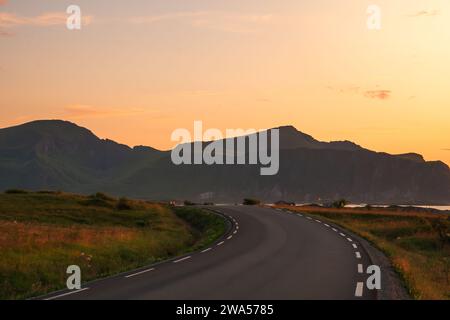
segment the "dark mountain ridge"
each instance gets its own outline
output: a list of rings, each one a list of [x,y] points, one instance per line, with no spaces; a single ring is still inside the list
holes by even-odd
[[[268,202],[282,200],[302,202],[322,202],[344,197],[352,202],[377,203],[450,204],[450,170],[447,165],[439,161],[426,162],[422,156],[414,153],[398,155],[373,152],[349,141],[322,142],[289,126],[280,127],[280,168],[278,174],[273,176],[260,176],[260,165],[183,165],[177,166],[172,163],[169,151],[162,151],[142,146],[131,148],[113,141],[99,139],[90,131],[67,121],[55,120],[42,120],[0,130],[0,189],[19,188],[36,190],[49,189],[85,193],[101,191],[117,195],[150,199],[190,199],[198,201],[231,202],[241,201],[242,197],[256,197]]]

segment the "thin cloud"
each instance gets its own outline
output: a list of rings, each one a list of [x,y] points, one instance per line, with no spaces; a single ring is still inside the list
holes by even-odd
[[[65,25],[67,20],[68,15],[63,12],[50,12],[42,14],[37,16],[31,17],[21,16],[13,13],[3,12],[0,15],[0,28],[11,28],[23,26],[28,26],[43,27],[59,25]],[[85,25],[90,24],[93,18],[92,16],[82,16],[82,23]]]
[[[437,10],[421,10],[409,15],[411,17],[431,17],[439,15],[441,13]]]
[[[224,93],[220,91],[208,90],[186,90],[182,91],[179,91],[174,93],[175,95],[188,96],[194,97],[211,96],[216,96],[223,95]]]
[[[208,14],[208,12],[180,12],[176,13],[171,13],[158,15],[140,16],[132,17],[127,19],[129,23],[138,24],[150,24],[164,21],[184,19],[185,18],[190,18],[204,16]]]
[[[111,108],[97,107],[89,105],[71,105],[64,108],[65,116],[72,118],[85,118],[104,117],[125,116],[129,116],[141,114],[145,113],[145,109],[133,108]]]
[[[209,29],[232,33],[255,33],[259,31],[262,26],[268,25],[274,22],[275,18],[272,14],[252,14],[244,15],[240,14],[218,13],[213,13],[208,16],[201,19],[197,19],[191,22],[196,27],[210,28]]]
[[[361,88],[356,86],[352,86],[339,88],[334,87],[330,85],[329,85],[325,87],[329,90],[335,91],[342,94],[359,94],[361,90]]]
[[[0,37],[6,37],[13,36],[14,34],[14,33],[4,30],[0,29]]]
[[[337,92],[341,94],[352,94],[361,95],[364,97],[371,99],[387,100],[391,97],[392,91],[390,90],[378,90],[380,89],[372,90],[364,89],[360,87],[356,86],[353,86],[341,88],[336,88],[331,86],[327,86],[326,88]]]
[[[259,26],[271,23],[274,19],[274,16],[270,14],[241,14],[224,12],[204,11],[196,11],[194,12],[180,12],[157,15],[142,16],[127,18],[126,21],[133,24],[151,24],[170,21],[186,23],[193,27],[213,29],[233,33],[250,33],[257,32]]]
[[[95,19],[103,23],[126,23],[138,25],[147,25],[166,22],[183,23],[193,27],[217,30],[234,33],[250,33],[257,32],[260,26],[269,24],[276,18],[270,14],[244,14],[214,11],[194,11],[192,12],[180,12],[168,13],[157,15],[151,15],[127,17],[116,19]],[[29,26],[42,27],[60,25],[65,25],[68,15],[64,12],[49,12],[38,16],[30,17],[23,16],[12,13],[4,12],[0,14],[0,31],[6,35],[11,35],[12,33],[4,29],[10,29],[22,26]],[[93,23],[94,17],[83,15],[82,20],[83,24],[86,25]]]
[[[369,90],[364,92],[364,96],[371,99],[387,100],[388,99],[391,97],[391,91],[389,90]]]

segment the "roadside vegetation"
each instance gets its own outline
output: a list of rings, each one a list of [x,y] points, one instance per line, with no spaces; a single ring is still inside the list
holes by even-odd
[[[369,207],[363,208],[325,208],[317,206],[288,207],[280,206],[293,211],[301,211],[324,219],[342,226],[367,239],[386,254],[391,260],[394,266],[403,279],[412,297],[416,299],[450,299],[450,214],[437,214],[411,211],[399,212],[392,210]]]
[[[69,265],[80,265],[83,282],[111,275],[153,263],[203,247],[214,241],[224,233],[226,226],[225,220],[207,211],[194,207],[172,207],[162,204],[132,200],[124,198],[118,199],[99,193],[89,196],[84,196],[51,191],[29,192],[21,190],[11,190],[0,195],[0,299],[22,299],[64,288],[67,277],[66,270]]]
[[[201,211],[200,209],[193,207],[175,207],[174,211],[177,216],[188,223],[192,228],[192,233],[197,240],[190,249],[194,251],[209,245],[217,239],[225,232],[226,224],[225,219],[208,211]]]
[[[261,201],[257,199],[247,198],[246,197],[243,201],[243,205],[257,205],[261,204]]]

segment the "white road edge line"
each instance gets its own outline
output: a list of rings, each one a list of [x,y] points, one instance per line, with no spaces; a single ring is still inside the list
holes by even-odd
[[[232,233],[235,234],[237,233],[237,230],[236,230]]]
[[[363,273],[363,265],[362,264],[358,264],[358,273]]]
[[[322,222],[318,220],[314,220],[317,221],[315,222],[322,223]]]
[[[357,245],[353,243],[353,245],[352,243],[353,248],[357,249]]]
[[[223,242],[225,241],[222,241],[218,243],[217,246],[219,246],[225,243]]]
[[[363,289],[364,283],[362,282],[357,282],[355,293],[355,296],[358,297],[362,297],[363,293]]]
[[[356,257],[359,259],[361,258],[361,256],[360,252],[356,251],[358,252],[355,252]]]
[[[329,227],[331,226],[327,224],[323,224],[327,227]]]
[[[174,263],[182,262],[183,261],[191,258],[191,256],[187,256],[187,257],[182,258],[178,260],[175,260]]]
[[[213,249],[211,248],[206,248],[208,249],[204,249],[204,250],[200,252],[203,253],[207,252]]]
[[[129,275],[125,276],[125,278],[130,278],[141,274],[155,270],[154,268],[149,268],[149,269]]]
[[[228,238],[227,236],[227,240],[233,239],[232,238],[233,236],[231,234]]]
[[[338,231],[338,230],[334,228],[331,229],[336,232]]]
[[[354,241],[350,238],[348,238],[346,239],[350,242],[352,242]]]
[[[312,220],[312,218],[311,217],[307,217],[307,219]]]
[[[343,233],[338,233],[342,236],[344,237],[347,236]]]
[[[51,300],[59,298],[65,296],[81,292],[90,289],[88,288],[84,288],[74,291],[66,293],[51,297],[44,299],[45,300]]]
[[[298,216],[303,217],[303,215],[301,214],[297,214]]]

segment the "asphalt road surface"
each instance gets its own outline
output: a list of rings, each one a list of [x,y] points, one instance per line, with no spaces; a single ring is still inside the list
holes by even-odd
[[[285,299],[376,299],[377,295],[375,290],[369,290],[365,285],[368,275],[364,272],[371,263],[369,258],[357,241],[338,228],[305,215],[254,206],[238,206],[222,207],[214,207],[214,209],[229,217],[231,228],[224,237],[203,251],[184,256],[162,263],[86,284],[79,291],[63,291],[49,295],[44,299],[164,299],[201,300],[218,299],[249,300],[266,299],[270,300]]]

